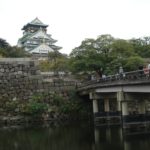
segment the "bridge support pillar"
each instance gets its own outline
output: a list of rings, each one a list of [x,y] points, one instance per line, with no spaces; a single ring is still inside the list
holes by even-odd
[[[97,99],[94,99],[93,102],[93,111],[94,115],[96,113],[98,113],[98,103]]]
[[[122,123],[123,133],[127,134],[131,127],[130,126],[130,122],[131,122],[133,121],[131,120],[135,118],[131,118],[130,117],[128,108],[129,106],[128,107],[129,101],[122,101],[121,105],[122,103]]]
[[[145,101],[142,101],[139,106],[139,113],[141,114],[145,114],[146,112]]]
[[[109,113],[110,109],[109,103],[109,99],[107,98],[105,98],[104,101],[104,108],[106,113]]]
[[[128,102],[127,101],[123,101],[122,104],[122,117],[124,117],[128,115],[129,115],[128,110]]]
[[[121,101],[125,100],[124,99],[124,95],[123,91],[119,91],[118,93],[117,91],[117,110],[120,114],[121,110]]]

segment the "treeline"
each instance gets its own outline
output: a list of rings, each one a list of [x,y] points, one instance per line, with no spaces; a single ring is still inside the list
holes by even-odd
[[[124,71],[128,71],[137,70],[139,66],[143,66],[146,65],[145,58],[150,58],[150,37],[139,38],[137,39],[132,39],[128,40],[115,38],[108,34],[104,35],[100,35],[95,39],[86,39],[82,42],[80,46],[74,48],[71,53],[70,56],[70,64],[72,72],[76,73],[79,72],[91,72],[95,71],[100,77],[103,74],[107,75],[117,73],[119,69],[119,67],[123,67]]]

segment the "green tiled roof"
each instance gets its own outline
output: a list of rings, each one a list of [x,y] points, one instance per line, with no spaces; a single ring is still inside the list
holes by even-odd
[[[27,27],[33,25],[35,26],[48,27],[48,25],[44,24],[37,18],[35,18],[35,19],[31,21],[31,22],[26,24],[22,29],[23,30]]]
[[[35,18],[34,20],[29,23],[30,24],[39,25],[43,25],[41,26],[45,25],[44,26],[46,25],[44,24],[37,18]]]

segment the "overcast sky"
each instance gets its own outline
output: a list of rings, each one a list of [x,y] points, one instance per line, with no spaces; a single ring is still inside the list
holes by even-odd
[[[21,28],[26,24],[31,21],[37,17],[44,23],[49,25],[48,29],[48,33],[53,36],[51,37],[59,41],[55,44],[64,48],[60,52],[68,54],[70,53],[72,49],[80,45],[81,41],[82,41],[86,38],[95,38],[99,35],[104,34],[110,34],[116,38],[120,38],[129,39],[134,37],[137,38],[145,36],[150,36],[150,0],[0,0],[0,38],[6,39],[8,43],[12,45],[16,45],[18,38],[22,37],[22,32]]]

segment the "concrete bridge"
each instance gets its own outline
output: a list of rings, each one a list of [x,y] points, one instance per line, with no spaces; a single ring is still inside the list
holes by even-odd
[[[149,73],[145,74],[143,70],[136,70],[138,71],[126,72],[124,74],[118,75],[113,75],[102,79],[85,82],[78,86],[78,92],[81,96],[88,95],[90,100],[92,100],[93,104],[93,111],[95,124],[102,125],[121,124],[126,134],[127,133],[142,132],[146,132],[150,131],[150,80]]]

